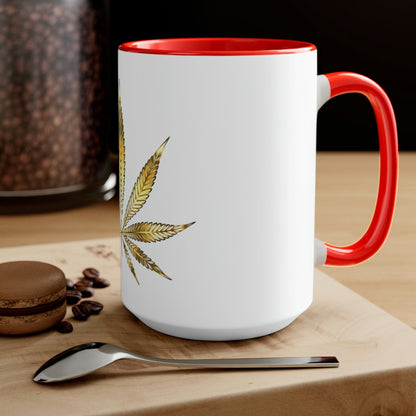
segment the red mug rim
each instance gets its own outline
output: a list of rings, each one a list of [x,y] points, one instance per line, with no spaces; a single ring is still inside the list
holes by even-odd
[[[308,42],[282,39],[250,38],[173,38],[169,39],[158,39],[134,41],[124,43],[118,47],[120,51],[151,54],[174,55],[197,55],[212,56],[245,55],[264,55],[287,54],[302,53],[316,50],[316,46]]]

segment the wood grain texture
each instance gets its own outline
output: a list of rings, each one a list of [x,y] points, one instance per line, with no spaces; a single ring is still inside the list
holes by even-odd
[[[364,263],[351,267],[322,267],[321,270],[412,327],[416,329],[416,174],[416,152],[401,152],[399,164],[399,184],[395,215],[390,233],[384,245],[376,255]],[[369,224],[375,204],[378,184],[378,153],[318,153],[317,166],[316,221],[316,233],[317,237],[332,244],[347,245],[360,238]]]
[[[59,242],[74,241],[88,239],[109,238],[118,236],[120,227],[119,224],[118,202],[115,198],[107,202],[98,203],[78,208],[62,211],[48,213],[17,215],[0,215],[0,247],[8,247]]]
[[[120,301],[119,276],[120,243],[118,238],[0,249],[0,261],[27,258],[49,262],[61,268],[69,278],[76,279],[85,267],[95,267],[112,283],[110,287],[96,291],[94,299],[103,303],[105,307],[99,316],[92,316],[85,322],[73,321],[68,310],[68,319],[74,323],[74,333],[62,334],[52,331],[25,337],[1,337],[0,342],[0,394],[1,412],[10,416],[26,414],[35,415],[171,415],[295,415],[361,416],[374,415],[413,415],[416,408],[416,367],[414,357],[416,334],[414,330],[319,271],[316,271],[314,300],[312,306],[292,324],[280,332],[257,339],[233,342],[205,342],[185,340],[160,334],[143,325],[126,310]],[[342,363],[338,369],[269,370],[203,370],[181,369],[122,361],[76,381],[53,385],[38,385],[31,381],[34,371],[45,361],[58,352],[77,344],[92,341],[110,342],[143,354],[180,358],[313,355],[336,355]]]

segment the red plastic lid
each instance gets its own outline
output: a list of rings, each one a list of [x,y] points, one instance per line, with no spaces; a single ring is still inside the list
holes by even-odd
[[[164,39],[133,41],[122,44],[118,49],[128,52],[155,54],[182,55],[209,55],[213,56],[218,55],[264,55],[301,53],[316,50],[316,46],[307,42],[290,40],[278,39],[242,38],[177,38],[175,39]]]

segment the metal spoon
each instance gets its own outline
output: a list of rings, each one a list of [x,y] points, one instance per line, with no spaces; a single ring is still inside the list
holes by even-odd
[[[38,383],[47,383],[58,382],[76,378],[90,373],[121,359],[131,359],[138,360],[143,362],[173,366],[184,366],[218,368],[244,368],[248,369],[271,368],[281,368],[332,367],[338,367],[339,363],[336,357],[329,356],[323,357],[284,357],[217,359],[168,359],[149,357],[133,353],[113,345],[99,342],[92,342],[76,346],[62,352],[53,357],[40,367],[34,375],[33,380]]]

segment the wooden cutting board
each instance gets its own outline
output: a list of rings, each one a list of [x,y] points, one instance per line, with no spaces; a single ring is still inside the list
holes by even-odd
[[[19,415],[170,415],[192,416],[207,415],[359,415],[414,415],[416,407],[416,332],[412,329],[319,271],[315,275],[315,296],[312,306],[291,325],[278,333],[252,340],[228,342],[204,342],[179,339],[155,332],[141,323],[125,309],[120,300],[119,261],[119,239],[108,239],[0,249],[0,261],[23,260],[40,260],[54,264],[62,269],[68,277],[76,280],[85,267],[96,267],[113,284],[105,289],[97,289],[93,299],[104,303],[104,309],[100,315],[91,317],[85,322],[74,321],[69,306],[66,317],[74,324],[74,331],[67,335],[51,330],[37,335],[14,337],[0,337],[0,415]],[[316,355],[336,355],[342,364],[338,369],[265,370],[197,370],[148,365],[129,361],[119,362],[81,379],[54,385],[38,385],[32,381],[33,374],[40,365],[56,353],[72,346],[91,341],[109,342],[146,355],[179,358]]]

